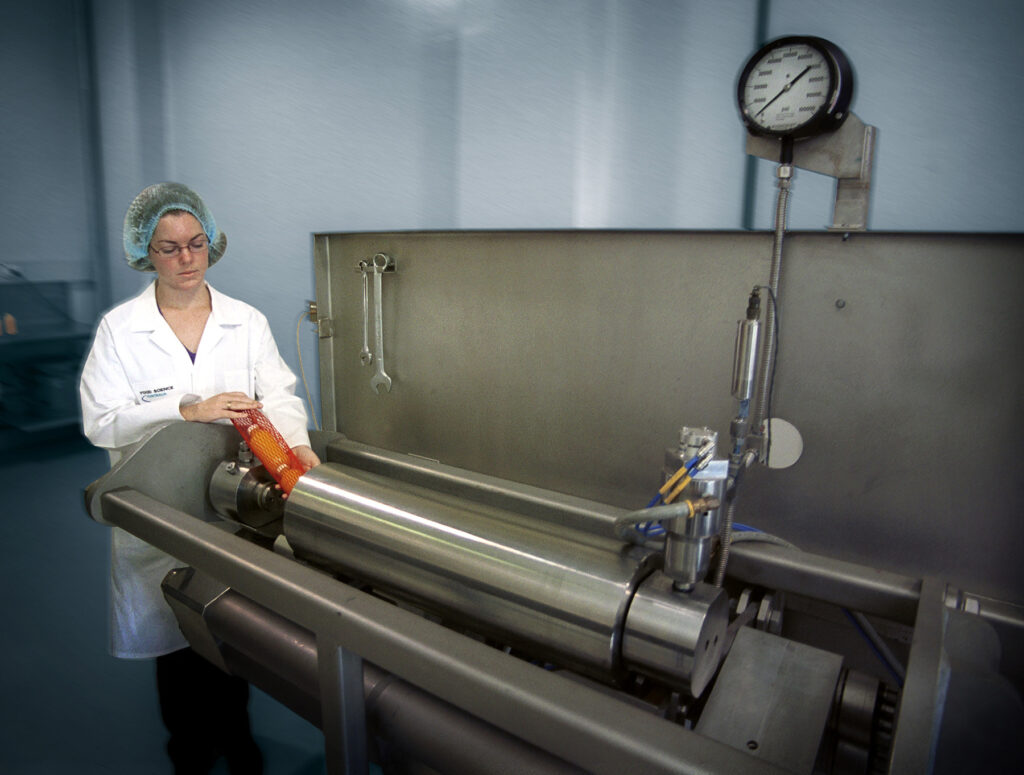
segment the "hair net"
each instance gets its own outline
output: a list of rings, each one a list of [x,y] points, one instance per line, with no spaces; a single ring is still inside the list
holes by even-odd
[[[128,263],[132,268],[142,271],[155,271],[149,257],[149,245],[154,231],[161,217],[170,211],[181,210],[192,214],[200,223],[209,241],[209,265],[213,265],[223,254],[226,248],[226,235],[217,228],[214,218],[198,194],[183,184],[171,182],[166,182],[149,186],[138,195],[128,208],[124,221],[123,234],[124,247]]]

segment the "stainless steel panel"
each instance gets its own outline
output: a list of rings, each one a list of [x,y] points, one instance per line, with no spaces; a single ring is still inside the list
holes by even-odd
[[[130,487],[151,497],[209,521],[222,520],[209,500],[207,484],[223,460],[233,458],[237,453],[240,436],[230,425],[181,422],[167,425],[140,443],[129,448],[105,476],[89,485],[84,492],[85,507],[95,521],[105,523],[102,495],[107,491],[121,487]]]
[[[562,231],[344,234],[318,235],[328,257],[333,338],[321,340],[324,406],[331,405],[336,428],[355,441],[439,460],[452,465],[629,509],[644,506],[658,486],[662,456],[682,425],[709,425],[725,439],[737,407],[730,394],[733,340],[751,288],[766,280],[772,244],[768,233]],[[735,519],[784,536],[806,549],[919,576],[933,574],[994,598],[1024,599],[1016,558],[1006,548],[1024,544],[1024,527],[1014,512],[1024,496],[1024,466],[1015,452],[1024,414],[1018,334],[1024,327],[1024,238],[1019,235],[861,234],[799,233],[786,237],[779,295],[779,359],[774,392],[775,415],[793,422],[803,436],[804,456],[789,470],[751,470],[740,495]],[[394,384],[390,394],[375,396],[360,361],[361,287],[356,265],[380,250],[395,259],[398,271],[384,278],[385,347]],[[328,279],[318,263],[318,295]]]
[[[745,751],[767,763],[775,763],[797,773],[812,772],[835,693],[843,657],[746,627],[739,630],[728,657],[696,727],[698,733]]]
[[[704,234],[684,252],[678,235],[587,232],[499,233],[332,235],[329,240],[332,265],[353,269],[366,255],[381,251],[394,257],[398,271],[384,279],[385,346],[395,382],[390,395],[375,396],[358,358],[361,293],[357,272],[334,271],[332,289],[335,338],[321,343],[334,353],[338,429],[353,439],[510,479],[631,507],[659,483],[662,448],[674,443],[680,424],[702,425],[708,411],[697,404],[711,401],[726,431],[734,406],[729,391],[735,321],[745,312],[747,295],[769,260],[747,263],[736,244],[724,244]],[[709,287],[734,297],[734,305],[721,305]],[[757,234],[733,235],[738,243],[761,241]],[[715,251],[715,263],[702,260]]]

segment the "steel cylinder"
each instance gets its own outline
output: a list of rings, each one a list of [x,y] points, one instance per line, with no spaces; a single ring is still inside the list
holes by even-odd
[[[675,583],[677,589],[688,590],[706,577],[712,554],[714,541],[720,530],[722,509],[716,508],[692,516],[666,521],[664,525],[667,534],[665,550],[664,571]],[[718,433],[709,428],[683,426],[680,431],[679,448],[666,450],[664,475],[666,480],[707,445],[711,445],[711,457],[716,453]],[[724,485],[728,475],[728,461],[719,459],[710,459],[703,467],[695,471],[690,482],[678,496],[680,500],[712,497],[721,502],[724,498]]]
[[[413,771],[413,762],[429,767],[431,771],[453,775],[486,772],[528,772],[532,775],[583,775],[581,770],[389,674],[369,662],[362,661],[366,716],[371,735],[386,743],[389,756],[401,758],[404,770]],[[318,648],[314,634],[229,589],[213,601],[190,600],[191,608],[200,609],[210,639],[220,644],[223,659],[232,674],[239,675],[265,691],[319,728],[323,728],[321,687],[318,678]]]
[[[732,395],[739,400],[749,400],[753,395],[756,377],[757,350],[759,321],[746,319],[737,322],[737,330],[734,354],[734,361],[732,379]]]
[[[656,666],[622,661],[622,640],[627,612],[638,587],[652,572],[653,555],[610,540],[606,546],[573,540],[572,530],[558,535],[524,525],[521,515],[506,521],[490,510],[484,513],[469,503],[457,503],[430,490],[328,462],[306,473],[290,494],[285,509],[283,531],[296,556],[326,566],[441,617],[450,626],[462,627],[524,650],[527,654],[606,679],[627,668],[659,676],[688,689],[692,664],[658,655]],[[675,600],[661,600],[659,606],[668,623],[662,628],[695,641],[678,644],[687,654],[696,648],[692,619],[697,615],[681,593]],[[707,609],[703,600],[697,610]]]
[[[729,602],[722,590],[707,584],[697,584],[685,595],[686,605],[680,608],[679,601],[682,593],[675,589],[672,580],[659,572],[646,579],[636,594],[628,614],[623,645],[624,658],[628,663],[646,665],[649,673],[661,679],[670,681],[674,675],[685,674],[689,677],[689,689],[694,696],[700,696],[713,676],[722,658],[728,622]]]

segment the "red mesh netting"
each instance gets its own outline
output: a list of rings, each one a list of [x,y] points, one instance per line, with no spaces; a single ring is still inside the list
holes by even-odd
[[[233,423],[250,448],[285,493],[289,493],[304,471],[302,465],[278,431],[266,416],[259,409],[245,410],[245,418],[232,418]]]

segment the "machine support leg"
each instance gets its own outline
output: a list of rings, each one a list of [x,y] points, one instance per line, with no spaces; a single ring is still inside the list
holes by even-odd
[[[363,685],[363,665],[361,657],[343,648],[326,638],[320,638],[318,642],[318,664],[321,688],[322,726],[325,739],[326,764],[329,775],[367,775],[368,769],[366,726]]]
[[[946,585],[937,579],[927,577],[923,579],[914,632],[897,723],[899,734],[894,742],[889,771],[894,775],[932,771],[939,730],[949,677],[949,662],[944,646],[949,613],[945,604]]]

